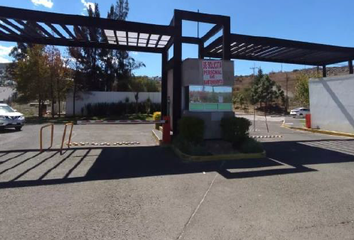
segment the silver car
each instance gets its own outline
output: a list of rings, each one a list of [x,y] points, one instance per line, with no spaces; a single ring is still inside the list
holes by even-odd
[[[302,107],[298,108],[297,108],[290,111],[290,115],[294,117],[294,118],[297,117],[304,117],[307,115],[305,114],[310,114],[310,109]]]
[[[7,128],[14,128],[18,131],[20,131],[23,126],[25,121],[25,117],[20,113],[15,110],[6,104],[4,103],[0,103],[0,130]]]

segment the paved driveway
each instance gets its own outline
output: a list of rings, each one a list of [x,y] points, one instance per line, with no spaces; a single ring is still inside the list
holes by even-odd
[[[61,155],[55,151],[49,151],[41,154],[34,148],[38,148],[37,130],[39,126],[34,125],[25,127],[23,132],[0,134],[0,237],[4,239],[223,239],[353,239],[354,233],[354,162],[354,141],[348,138],[328,137],[323,135],[298,132],[279,128],[287,138],[265,141],[264,145],[268,152],[268,158],[256,160],[243,160],[202,164],[182,164],[168,148],[157,147],[151,137],[151,126],[135,126],[135,134],[124,133],[127,129],[93,128],[85,134],[78,131],[74,138],[80,141],[90,137],[110,141],[131,137],[133,141],[141,141],[141,145],[137,147],[74,148]],[[272,129],[276,129],[277,125],[271,125]]]

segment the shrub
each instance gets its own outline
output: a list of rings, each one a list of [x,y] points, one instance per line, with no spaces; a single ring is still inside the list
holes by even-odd
[[[241,145],[239,149],[241,153],[260,153],[264,151],[264,150],[261,143],[252,138],[247,138]]]
[[[132,102],[120,102],[116,103],[101,103],[89,104],[85,105],[84,109],[87,116],[91,117],[95,116],[102,117],[118,116],[122,116],[126,114],[135,114],[136,107],[136,103]],[[143,103],[138,103],[138,112],[142,114],[146,114],[148,109],[149,110],[155,112],[160,110],[161,108],[161,104],[153,103],[149,103],[149,108],[146,107],[146,102],[141,102]]]
[[[154,112],[153,115],[153,119],[154,121],[158,121],[161,120],[161,112]],[[156,122],[155,127],[155,129],[159,130],[159,128],[161,125],[162,124],[157,124]]]
[[[190,142],[185,140],[183,137],[179,136],[177,136],[177,137],[173,139],[173,143],[182,153],[195,156],[204,156],[211,155],[208,151],[205,145],[194,144]]]
[[[180,136],[187,141],[192,143],[197,144],[201,143],[204,139],[204,122],[203,120],[196,117],[187,116],[183,116],[179,121],[178,124],[179,126]]]
[[[224,118],[222,119],[220,124],[222,133],[222,137],[223,139],[232,143],[234,147],[238,147],[241,144],[248,139],[249,133],[249,127],[251,126],[251,122],[248,120],[244,118],[228,117],[229,118]]]

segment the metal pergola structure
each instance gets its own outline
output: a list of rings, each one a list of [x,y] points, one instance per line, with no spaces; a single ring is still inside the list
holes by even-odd
[[[326,65],[348,61],[350,74],[353,74],[354,48],[342,47],[279,39],[263,37],[259,37],[236,34],[231,34],[230,28],[231,22],[231,17],[178,10],[174,10],[174,15],[169,25],[159,25],[73,15],[52,13],[5,7],[0,7],[0,41],[22,42],[26,43],[65,46],[115,49],[119,50],[155,53],[162,54],[162,116],[167,115],[167,76],[169,70],[173,70],[173,105],[172,110],[174,134],[178,131],[177,124],[182,114],[182,43],[198,44],[198,55],[200,59],[207,57],[226,60],[237,59],[285,63],[318,66],[322,66],[323,76],[326,76]],[[187,37],[182,35],[182,25],[183,20],[213,24],[212,28],[202,37]],[[103,37],[99,40],[94,33],[99,30],[103,33]],[[205,44],[221,31],[221,36],[210,43]],[[173,45],[173,56],[169,57],[168,52]],[[88,31],[89,37],[84,33],[84,31]]]

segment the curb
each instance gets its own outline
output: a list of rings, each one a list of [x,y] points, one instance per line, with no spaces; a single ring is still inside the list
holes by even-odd
[[[155,123],[162,124],[166,122],[163,120],[159,121],[149,120],[78,120],[77,123],[77,125],[81,125],[98,124],[157,124]]]
[[[171,145],[172,150],[174,151],[177,156],[185,161],[192,162],[207,162],[214,161],[235,160],[254,159],[258,159],[266,157],[266,152],[264,151],[261,153],[247,153],[227,154],[222,155],[202,156],[193,156],[183,153],[177,148],[175,146]]]
[[[316,129],[300,127],[295,127],[289,126],[285,124],[283,124],[282,127],[285,128],[295,130],[304,131],[313,133],[328,134],[326,135],[338,136],[349,137],[354,138],[354,134],[340,132],[325,130]]]
[[[252,135],[254,136],[250,136],[250,138],[258,139],[267,138],[281,138],[284,136],[280,135]]]
[[[161,145],[162,143],[162,139],[160,139],[160,138],[155,132],[153,128],[152,133],[152,134],[158,144]]]

